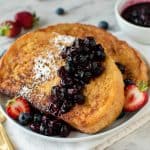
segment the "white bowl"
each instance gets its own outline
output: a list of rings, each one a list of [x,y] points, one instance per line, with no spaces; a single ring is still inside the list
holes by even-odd
[[[106,128],[100,132],[96,134],[91,135],[89,134],[80,133],[79,131],[72,131],[70,135],[66,138],[54,136],[45,136],[38,133],[32,131],[26,127],[25,127],[21,125],[10,117],[8,115],[5,110],[5,105],[8,99],[0,95],[0,109],[3,113],[7,119],[11,124],[11,125],[15,126],[16,130],[18,130],[23,133],[24,132],[25,132],[30,136],[37,137],[41,139],[50,141],[51,142],[75,143],[82,142],[86,142],[88,141],[100,139],[106,136],[116,132],[121,129],[125,127],[135,119],[133,118],[135,118],[141,114],[147,105],[149,105],[150,107],[150,103],[146,105],[140,110],[136,112],[131,113],[127,113],[124,117],[118,120],[114,121],[112,125]]]
[[[150,27],[144,27],[136,25],[133,24],[125,20],[121,15],[122,11],[126,8],[132,5],[143,2],[150,2],[150,0],[119,0],[116,2],[115,9],[115,14],[119,25],[123,32],[129,36],[131,38],[137,41],[138,42],[145,44],[150,44]]]
[[[85,144],[89,141],[99,140],[100,142],[105,137],[115,133],[115,132],[124,130],[124,128],[129,126],[130,124],[134,122],[135,119],[141,116],[145,110],[145,109],[150,108],[150,101],[140,110],[136,112],[132,113],[128,113],[121,119],[114,121],[112,125],[106,128],[100,132],[96,134],[91,135],[78,132],[71,132],[71,134],[66,138],[56,137],[46,136],[33,132],[29,129],[28,128],[21,125],[12,119],[8,116],[5,110],[5,106],[7,102],[8,99],[7,98],[0,95],[0,110],[2,110],[2,111],[11,125],[15,127],[15,129],[22,133],[23,136],[25,132],[27,135],[37,139],[37,138],[43,141],[52,142],[57,143],[55,142],[66,144],[74,144],[72,143],[79,144]],[[144,56],[147,56],[146,62],[150,65],[149,55],[145,54]],[[117,36],[124,40],[123,35],[121,34],[116,34]],[[132,46],[134,46],[133,44]],[[126,41],[126,38],[125,39]],[[150,96],[150,93],[149,94]]]

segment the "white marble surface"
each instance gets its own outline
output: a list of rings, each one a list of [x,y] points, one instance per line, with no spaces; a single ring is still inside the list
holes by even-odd
[[[0,0],[0,22],[8,18],[13,18],[13,16],[17,11],[22,10],[31,10],[37,12],[37,14],[41,19],[40,26],[47,26],[45,25],[63,22],[78,22],[92,24],[97,25],[100,20],[107,20],[110,24],[110,31],[118,31],[119,29],[117,25],[116,20],[114,14],[114,7],[116,0],[39,0],[41,1],[35,0],[11,0],[13,1],[7,0]],[[114,144],[108,148],[106,149],[109,150],[149,150],[150,148],[150,122],[135,132],[123,139]],[[55,9],[58,7],[64,7],[67,12],[67,14],[63,16],[57,16],[55,13]]]

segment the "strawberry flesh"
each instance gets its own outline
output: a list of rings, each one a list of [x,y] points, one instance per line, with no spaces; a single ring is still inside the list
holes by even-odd
[[[30,113],[30,107],[27,101],[22,97],[18,97],[18,98],[8,101],[8,102],[6,106],[6,111],[9,116],[14,119],[17,120],[21,112],[22,113]]]
[[[148,93],[146,91],[142,92],[140,91],[136,85],[130,85],[128,86],[127,86],[126,90],[125,94],[126,92],[126,99],[124,109],[126,112],[131,112],[136,111],[143,107],[148,101]]]
[[[21,26],[15,22],[9,20],[4,22],[0,25],[0,35],[4,36],[13,37],[17,36],[21,31]]]

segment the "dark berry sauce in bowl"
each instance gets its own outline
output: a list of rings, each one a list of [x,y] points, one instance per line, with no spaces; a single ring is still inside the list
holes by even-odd
[[[123,18],[127,20],[127,21],[136,25],[147,27],[150,27],[150,2],[140,2],[142,3],[138,3],[130,6],[124,9],[121,14]]]
[[[118,24],[124,33],[132,39],[136,41],[137,42],[144,44],[150,44],[150,0],[117,0],[115,7],[115,13]]]

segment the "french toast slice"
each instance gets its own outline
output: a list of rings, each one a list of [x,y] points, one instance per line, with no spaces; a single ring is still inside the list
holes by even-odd
[[[31,104],[42,112],[49,113],[50,92],[52,87],[53,86],[58,84],[60,80],[56,72],[57,68],[61,66],[65,63],[61,57],[59,57],[59,51],[52,42],[56,35],[55,33],[49,32],[46,30],[40,30],[38,31],[32,32],[25,35],[18,39],[10,48],[0,61],[0,92],[9,96],[14,96],[21,95],[25,97]],[[112,59],[108,55],[104,63],[105,69],[102,75],[93,80],[86,86],[84,90],[84,94],[86,97],[86,102],[82,105],[76,105],[73,109],[59,117],[62,119],[77,129],[85,133],[95,133],[99,131],[105,127],[109,125],[117,118],[121,111],[123,107],[124,103],[124,85],[122,76],[120,72]],[[38,65],[45,63],[44,69],[42,65],[42,69],[46,74],[36,74],[37,68],[41,68]],[[48,68],[51,69],[51,75],[49,71]],[[47,78],[47,74],[51,77]],[[40,80],[38,80],[39,78],[40,75]]]
[[[61,119],[65,121],[74,127],[82,132],[87,133],[95,133],[101,130],[111,124],[121,112],[124,105],[124,85],[122,76],[115,64],[114,61],[109,58],[107,58],[105,64],[105,68],[106,66],[104,73],[99,77],[92,81],[85,87],[84,92],[85,97],[86,95],[86,100],[85,104],[81,105],[76,105],[71,111],[66,113],[61,116],[60,115]]]
[[[52,26],[50,26],[47,28],[41,30],[48,32],[56,32],[62,34],[69,35],[81,38],[88,36],[92,36],[96,39],[97,43],[100,43],[104,48],[106,53],[113,58],[114,61],[118,63],[118,62],[125,66],[126,70],[122,77],[125,79],[131,79],[135,82],[143,81],[147,82],[149,80],[148,73],[148,68],[144,61],[143,60],[140,55],[135,49],[128,45],[125,41],[121,41],[119,40],[114,36],[112,34],[105,31],[101,29],[91,25],[87,25],[76,23],[72,24],[60,24]]]

